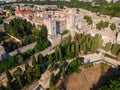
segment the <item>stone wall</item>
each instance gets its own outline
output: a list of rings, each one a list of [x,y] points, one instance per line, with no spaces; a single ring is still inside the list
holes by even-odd
[[[34,48],[37,44],[37,42],[33,42],[35,43],[32,43],[23,47],[20,48],[13,51],[8,54],[10,56],[16,55],[17,54],[26,52],[26,51]]]

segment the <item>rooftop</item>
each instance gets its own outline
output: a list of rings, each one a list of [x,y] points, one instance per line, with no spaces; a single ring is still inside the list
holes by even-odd
[[[21,10],[23,11],[19,10],[15,12],[18,14],[30,14],[33,13],[29,10],[24,10],[26,11]]]

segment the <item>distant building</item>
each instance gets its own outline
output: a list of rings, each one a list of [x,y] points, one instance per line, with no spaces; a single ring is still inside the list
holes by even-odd
[[[100,22],[101,21],[99,20],[107,21],[111,23],[114,22],[115,24],[117,20],[119,24],[119,22],[118,19],[112,20],[114,19],[110,20],[108,19],[110,18],[106,18],[106,20],[104,20],[104,17],[102,20],[102,17],[98,17],[93,13],[89,11],[80,9],[78,9],[82,12],[77,12],[77,9],[75,8],[66,8],[65,10],[61,11],[44,11],[46,10],[41,11],[37,10],[34,12],[28,9],[29,10],[21,10],[21,9],[16,11],[15,13],[16,17],[22,17],[20,18],[25,19],[33,24],[38,28],[41,26],[39,25],[46,25],[46,26],[48,30],[48,38],[51,43],[53,46],[59,44],[61,41],[63,36],[61,35],[66,29],[70,31],[68,32],[71,33],[72,38],[75,34],[75,32],[82,33],[84,33],[83,32],[87,34],[88,33],[92,33],[90,34],[94,36],[97,33],[101,35],[105,43],[110,41],[113,42],[116,40],[116,32],[111,31],[109,27],[102,30],[101,31],[96,29],[96,24]],[[85,14],[84,16],[83,12],[86,13],[90,14],[91,18],[94,18],[94,17],[97,19],[93,19],[93,23],[92,25],[88,25],[87,21],[84,18]],[[34,7],[40,8],[45,6],[42,6],[35,5]],[[12,19],[6,19],[5,22],[8,22]],[[21,5],[22,8],[24,8],[24,5]],[[54,6],[50,6],[51,7],[56,7]],[[46,7],[50,7],[48,6],[46,6]],[[93,14],[93,17],[92,16]]]
[[[19,10],[15,12],[15,15],[19,17],[28,17],[33,13],[29,10]]]
[[[120,0],[106,0],[108,3],[113,2],[114,3]],[[89,2],[93,2],[95,0],[77,0],[80,1]]]

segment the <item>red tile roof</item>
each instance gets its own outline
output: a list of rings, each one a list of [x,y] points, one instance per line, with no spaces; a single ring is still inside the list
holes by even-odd
[[[31,14],[31,11],[30,10],[22,11],[18,10],[20,11],[16,11],[17,14]]]

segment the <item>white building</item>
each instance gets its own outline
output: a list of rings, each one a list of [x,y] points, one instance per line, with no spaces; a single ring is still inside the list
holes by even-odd
[[[46,19],[48,20],[44,20],[44,24],[45,24],[48,30],[48,37],[53,37],[57,35],[56,25],[56,21],[53,19]]]

